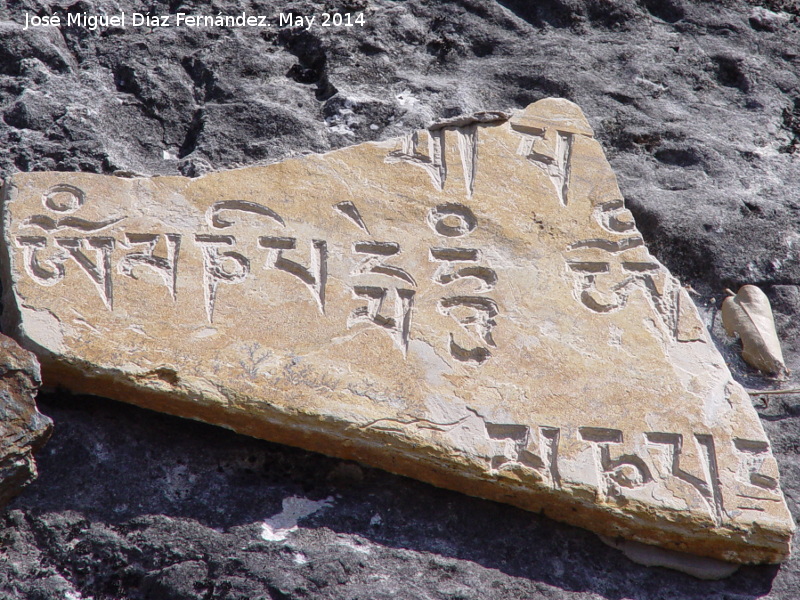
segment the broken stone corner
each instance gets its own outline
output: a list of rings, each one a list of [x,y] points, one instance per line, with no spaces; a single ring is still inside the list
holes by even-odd
[[[2,417],[0,421],[0,506],[4,506],[38,476],[34,455],[48,440],[52,431],[53,421],[36,410],[35,397],[41,384],[41,377],[39,363],[31,352],[23,349],[12,339],[0,333],[0,413]]]

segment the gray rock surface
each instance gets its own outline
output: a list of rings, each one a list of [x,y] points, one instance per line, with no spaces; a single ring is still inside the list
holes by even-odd
[[[61,1],[10,0],[0,13],[0,170],[73,170],[191,175],[394,136],[434,120],[477,110],[518,108],[556,94],[577,102],[588,116],[619,177],[621,189],[652,251],[683,281],[690,285],[737,377],[749,388],[800,387],[796,376],[782,382],[765,379],[742,362],[735,343],[723,334],[718,312],[724,288],[757,283],[771,297],[788,367],[800,372],[800,190],[796,184],[800,155],[800,6],[793,0],[639,0],[471,0],[451,1],[330,0],[326,2],[219,0],[210,6],[223,14],[365,10],[364,28],[236,30],[147,29],[21,31],[25,10],[48,15],[57,6],[90,13],[126,11],[210,13],[209,5],[199,2]],[[61,393],[43,398],[42,407],[57,422],[55,436],[39,457],[41,478],[12,504],[0,533],[0,598],[83,598],[562,598],[566,599],[795,598],[800,587],[800,556],[779,567],[745,567],[724,582],[702,582],[667,570],[635,565],[588,533],[501,505],[464,497],[370,469],[115,404]],[[796,519],[800,518],[800,394],[755,398],[781,468],[783,488]],[[289,497],[331,501],[280,540],[269,523]]]

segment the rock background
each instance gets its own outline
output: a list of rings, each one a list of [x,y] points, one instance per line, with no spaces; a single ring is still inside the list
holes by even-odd
[[[725,288],[758,283],[772,299],[788,366],[800,374],[800,187],[800,5],[794,0],[683,0],[399,1],[377,0],[180,2],[7,0],[0,19],[0,172],[55,170],[198,175],[211,170],[256,164],[398,135],[437,119],[482,109],[514,109],[553,94],[581,105],[606,149],[628,205],[653,253],[691,288],[738,379],[752,389],[800,387],[797,375],[784,382],[766,380],[741,363],[734,343],[722,334],[717,311]],[[508,507],[455,494],[386,473],[114,403],[60,392],[42,396],[39,408],[55,421],[54,437],[38,456],[40,478],[9,506],[0,529],[0,597],[12,599],[297,599],[304,598],[557,599],[795,598],[800,588],[800,555],[780,567],[744,567],[728,580],[707,583],[667,570],[637,566],[587,532]],[[25,10],[44,15],[67,8],[80,12],[276,13],[278,9],[309,15],[329,11],[365,11],[366,26],[347,29],[117,29],[93,32],[78,27],[22,32]],[[781,468],[783,489],[795,518],[800,521],[800,394],[754,398]],[[291,497],[328,502],[280,541],[263,540],[264,524]]]
[[[48,440],[52,430],[53,422],[37,411],[36,399],[41,383],[41,371],[37,358],[30,352],[23,349],[11,338],[0,334],[0,505],[4,506],[38,476],[33,456]]]

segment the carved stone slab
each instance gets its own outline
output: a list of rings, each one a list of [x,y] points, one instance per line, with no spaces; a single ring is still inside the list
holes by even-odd
[[[648,252],[621,197],[614,176],[582,112],[570,102],[545,99],[510,117],[492,113],[442,124],[395,141],[365,144],[330,153],[192,179],[174,177],[127,179],[76,173],[18,173],[5,185],[5,317],[7,330],[42,358],[46,381],[233,428],[243,433],[361,461],[467,493],[515,504],[605,534],[733,561],[776,562],[787,556],[794,526],[778,484],[776,461],[747,395],[732,378],[681,285]]]

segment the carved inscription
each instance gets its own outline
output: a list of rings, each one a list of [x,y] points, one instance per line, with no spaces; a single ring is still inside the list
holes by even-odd
[[[327,280],[327,242],[323,240],[311,240],[309,266],[307,267],[284,256],[284,251],[296,249],[297,243],[296,237],[279,237],[261,236],[259,240],[259,246],[268,250],[266,267],[270,269],[276,269],[287,273],[295,277],[308,287],[317,303],[320,312],[324,314],[325,302],[325,288]]]
[[[700,505],[717,525],[730,517],[724,503],[718,463],[718,450],[712,434],[697,433],[687,437],[681,434],[668,432],[648,432],[640,434],[643,445],[637,445],[635,439],[626,444],[621,429],[579,426],[576,438],[592,448],[600,498],[623,502],[634,491],[678,481],[694,490]],[[563,478],[559,450],[563,434],[560,428],[488,421],[472,409],[468,409],[483,421],[486,436],[491,448],[487,466],[492,473],[513,472],[522,477],[527,475],[550,487],[561,487]],[[740,464],[736,478],[743,485],[736,495],[740,500],[739,510],[764,511],[764,503],[781,502],[777,478],[764,472],[775,467],[766,441],[737,439],[731,444]],[[692,440],[685,447],[684,439]]]
[[[327,277],[327,244],[325,240],[314,239],[310,241],[308,266],[287,257],[283,253],[297,249],[297,238],[286,236],[260,236],[257,241],[260,248],[267,250],[266,268],[285,272],[302,282],[310,291],[321,313],[324,314]],[[234,226],[234,222],[222,215],[237,212],[265,217],[282,227],[286,226],[284,219],[271,208],[255,202],[239,200],[227,200],[214,203],[206,212],[206,219],[211,227],[222,229]],[[215,291],[217,282],[238,283],[244,280],[249,272],[249,260],[237,253],[227,253],[221,256],[237,261],[241,268],[232,267],[231,271],[221,275],[215,261],[219,262],[219,256],[204,249],[204,257],[208,257],[205,270],[212,269],[206,276]],[[344,213],[352,218],[356,216],[361,217],[352,205],[352,210]],[[211,307],[208,315],[213,314],[213,293],[210,297]]]
[[[522,138],[517,153],[523,155],[546,174],[550,180],[561,205],[567,207],[569,196],[569,185],[570,163],[574,133],[561,131],[554,127],[542,127],[541,129],[531,128],[523,132],[518,132]]]
[[[195,243],[202,249],[204,270],[203,275],[206,312],[209,323],[212,323],[219,285],[223,283],[229,285],[241,283],[245,280],[250,271],[250,261],[240,253],[233,251],[222,251],[223,248],[235,246],[235,239],[231,236],[209,235],[195,235]]]
[[[684,446],[684,436],[676,433],[658,432],[643,433],[646,445],[650,451],[648,456],[640,456],[633,452],[614,451],[623,447],[623,435],[621,430],[592,427],[582,427],[578,429],[580,439],[590,443],[594,449],[596,465],[601,482],[601,492],[608,497],[622,497],[630,490],[643,487],[657,480],[664,481],[674,478],[691,486],[703,501],[711,518],[718,524],[729,516],[724,505],[718,462],[718,452],[712,434],[693,434],[692,444],[688,448]],[[760,472],[767,457],[767,442],[736,439],[734,445],[739,455],[739,480],[756,488],[756,493],[739,493],[738,497],[750,503],[738,509],[764,511],[763,506],[758,506],[758,502],[778,502],[777,479]]]
[[[645,433],[647,441],[650,446],[663,452],[663,457],[660,464],[666,467],[669,474],[693,486],[699,493],[706,503],[711,514],[715,521],[720,522],[723,514],[723,505],[720,488],[719,475],[716,462],[716,455],[712,437],[708,435],[694,435],[694,444],[685,449],[683,436],[679,434],[655,432]]]
[[[117,269],[120,274],[136,279],[135,267],[146,267],[158,273],[168,288],[174,302],[177,298],[177,267],[181,238],[180,234],[163,234],[166,245],[166,257],[155,256],[155,250],[159,240],[162,236],[158,234],[146,234],[126,233],[125,237],[128,247],[145,246],[142,251],[128,253],[117,263]]]
[[[344,201],[337,204],[332,208],[348,219],[358,227],[369,234],[369,230],[360,213],[354,203],[349,201]]]
[[[638,290],[644,291],[656,305],[661,305],[664,301],[658,290],[658,282],[654,279],[660,275],[659,265],[655,263],[618,261],[608,262],[572,260],[567,264],[578,277],[579,296],[582,303],[593,311],[603,313],[617,310],[625,306],[631,293]]]
[[[456,135],[459,154],[463,172],[466,197],[471,198],[473,193],[478,167],[478,135],[479,128],[476,122],[468,125],[457,127],[442,127],[428,131],[428,154],[424,155],[418,151],[419,139],[418,131],[403,137],[401,149],[389,153],[385,160],[389,164],[406,163],[424,169],[429,176],[435,189],[440,192],[444,190],[448,172],[446,157],[447,131],[454,131]]]
[[[390,288],[371,286],[353,286],[354,297],[367,300],[367,305],[355,309],[348,319],[348,328],[358,323],[367,323],[378,327],[386,331],[401,350],[405,356],[408,346],[411,321],[411,313],[414,301],[415,290],[394,287]],[[389,304],[393,304],[393,310],[388,317],[383,313],[385,304]],[[394,297],[387,302],[389,296]]]
[[[608,313],[624,308],[633,294],[638,292],[644,295],[650,303],[667,330],[676,338],[680,337],[679,327],[680,311],[680,288],[661,265],[650,256],[640,235],[630,233],[634,231],[632,215],[624,208],[621,199],[597,205],[594,212],[596,220],[610,235],[623,237],[594,238],[577,241],[567,246],[566,263],[573,277],[576,295],[583,305],[596,313]]]
[[[393,285],[381,286],[362,284],[353,285],[351,289],[354,298],[363,300],[367,303],[355,309],[348,315],[347,325],[348,329],[361,323],[376,327],[389,335],[398,349],[406,356],[410,339],[412,312],[416,291],[401,285],[417,286],[416,281],[409,271],[399,266],[387,262],[388,257],[397,257],[402,251],[399,242],[373,241],[356,241],[351,248],[352,253],[359,257],[358,262],[349,273],[352,277],[379,276],[392,281]],[[340,213],[365,232],[370,232],[357,207],[351,202],[346,201],[334,205],[334,209]]]
[[[643,486],[653,480],[650,470],[642,458],[632,453],[618,453],[614,449],[619,447],[623,441],[623,435],[620,430],[594,427],[580,427],[579,432],[580,439],[588,442],[594,447],[596,465],[602,481],[600,491],[608,497],[624,496],[624,489],[635,489]]]
[[[403,137],[401,150],[390,152],[386,159],[387,164],[402,162],[422,168],[429,176],[436,190],[442,191],[447,177],[447,169],[445,155],[445,129],[428,132],[428,156],[418,152],[419,136],[416,131]]]
[[[719,524],[725,515],[722,496],[716,449],[713,438],[710,434],[693,434],[698,449],[692,453],[684,453],[683,436],[674,433],[650,432],[643,434],[647,445],[662,452],[652,464],[661,465],[655,472],[662,478],[674,477],[692,486],[704,500],[710,515]],[[597,469],[602,481],[601,493],[611,498],[625,496],[625,490],[641,488],[654,481],[653,471],[644,458],[631,451],[615,453],[614,448],[623,448],[623,436],[621,430],[592,427],[580,427],[579,432],[580,439],[589,443],[594,447]]]
[[[130,250],[118,259],[115,271],[122,276],[138,280],[142,269],[156,273],[164,283],[173,301],[177,300],[177,282],[182,236],[176,233],[151,233],[125,232],[121,241],[109,236],[67,237],[52,238],[40,235],[18,235],[13,239],[22,251],[25,272],[38,285],[51,286],[61,282],[67,274],[66,264],[73,261],[93,284],[107,308],[113,311],[112,253],[117,246]],[[369,275],[387,277],[394,285],[381,286],[358,284],[352,286],[354,297],[366,301],[366,305],[355,309],[346,321],[348,327],[365,322],[388,333],[405,355],[409,342],[416,281],[408,270],[389,261],[402,253],[399,243],[378,241],[356,241],[350,249],[360,259],[349,275],[356,277]],[[321,239],[308,240],[308,259],[304,263],[285,254],[301,250],[299,238],[283,235],[259,235],[256,246],[266,252],[265,268],[285,273],[302,283],[311,293],[321,314],[325,313],[326,288],[328,275],[328,241]],[[202,254],[204,302],[208,322],[213,323],[221,287],[242,284],[252,273],[252,259],[239,251],[236,236],[198,233],[192,239]],[[267,205],[243,200],[226,200],[213,203],[206,212],[205,217],[210,229],[225,230],[237,224],[236,215],[262,217],[281,228],[287,227],[284,219]],[[123,221],[124,216],[97,223],[74,216],[55,218],[44,215],[35,215],[22,222],[22,228],[36,228],[51,234],[68,228],[91,233]],[[52,187],[43,197],[43,206],[55,212],[72,213],[86,204],[86,195],[77,187],[65,184]],[[340,202],[332,208],[364,232],[370,231],[353,202]],[[456,232],[474,229],[474,219],[468,216],[452,230]],[[453,278],[471,276],[470,271],[453,273]],[[471,275],[486,279],[486,275],[478,272]]]
[[[560,487],[561,483],[558,467],[558,451],[560,428],[545,426],[535,428],[525,425],[485,422],[486,434],[489,439],[493,440],[495,453],[490,459],[490,466],[493,471],[514,470],[523,467],[534,471],[541,480],[551,487]]]
[[[393,242],[364,241],[355,243],[352,250],[357,254],[366,255],[366,257],[351,273],[353,275],[361,275],[371,273],[384,275],[398,279],[413,286],[416,286],[416,282],[409,272],[399,267],[390,265],[386,263],[383,257],[395,256],[401,252],[400,245]]]
[[[113,274],[139,281],[146,272],[154,273],[163,283],[173,303],[178,301],[178,278],[183,238],[181,234],[126,230],[119,239],[111,235],[95,235],[126,220],[123,215],[95,221],[74,214],[87,204],[86,192],[70,184],[56,184],[43,193],[42,206],[53,214],[35,214],[23,220],[19,227],[41,231],[44,235],[23,234],[13,237],[21,251],[25,272],[35,283],[48,287],[61,283],[68,274],[70,262],[89,280],[108,309],[113,311],[114,299]],[[475,281],[475,296],[460,294],[441,298],[436,308],[457,322],[469,338],[477,339],[482,345],[469,345],[457,339],[461,334],[451,333],[446,343],[452,357],[462,362],[480,364],[490,356],[489,347],[496,346],[492,333],[499,310],[496,301],[481,295],[494,289],[498,279],[495,270],[484,264],[481,251],[475,248],[438,246],[430,248],[429,261],[438,264],[432,280],[443,287],[459,281]],[[405,354],[408,346],[417,281],[410,271],[392,261],[402,253],[399,243],[365,239],[353,243],[351,250],[359,260],[350,273],[351,277],[383,276],[395,285],[353,284],[353,296],[367,303],[351,312],[346,325],[365,323],[384,329]],[[196,233],[190,238],[202,256],[203,301],[208,322],[213,324],[220,295],[225,287],[241,284],[253,275],[253,257],[245,254],[235,235],[224,232],[243,222],[243,217],[262,217],[274,227],[286,228],[286,221],[275,211],[262,203],[233,199],[214,202],[204,214],[210,230],[223,230],[219,233]],[[328,242],[323,239],[300,240],[290,235],[258,235],[257,247],[266,251],[265,268],[280,271],[295,278],[307,288],[324,315],[327,278]],[[478,127],[474,125],[431,131],[428,159],[416,152],[416,137],[409,138],[401,158],[424,166],[442,189],[447,173],[443,150],[447,130],[455,131],[468,195],[472,194],[477,164]],[[473,232],[478,222],[470,209],[458,203],[444,203],[431,210],[427,218],[429,226],[444,239],[460,238]],[[370,230],[354,202],[346,201],[335,204],[332,208],[366,234]],[[305,245],[309,248],[306,262],[291,256]],[[52,236],[70,230],[82,235]],[[117,248],[124,250],[111,264]]]
[[[498,305],[493,299],[478,295],[459,295],[440,298],[437,307],[439,312],[454,319],[471,337],[482,345],[468,347],[451,332],[448,339],[450,355],[460,362],[477,365],[482,364],[492,356],[489,347],[496,346],[492,333],[497,324],[495,318],[499,313]],[[434,274],[433,279],[438,285],[447,286],[459,280],[469,278],[477,283],[476,294],[482,294],[491,291],[497,282],[497,273],[490,267],[478,264],[482,257],[480,250],[471,247],[430,247],[429,261],[441,263]],[[445,203],[432,208],[428,214],[427,221],[430,228],[444,238],[458,238],[470,235],[477,227],[477,220],[473,212],[466,206],[454,203]]]
[[[19,173],[3,183],[5,250],[2,257],[5,297],[4,325],[45,358],[45,368],[55,384],[100,385],[102,393],[345,457],[356,457],[393,470],[544,513],[613,536],[749,562],[781,559],[788,551],[793,523],[780,490],[777,465],[744,389],[732,379],[688,293],[647,250],[585,117],[567,101],[553,99],[501,119],[489,114],[451,119],[403,139],[295,158],[277,164],[187,178],[117,178],[90,174]]]
[[[113,310],[113,288],[111,272],[111,256],[117,240],[109,236],[94,236],[77,237],[73,236],[55,237],[51,234],[71,229],[83,233],[94,233],[126,219],[122,217],[112,218],[102,222],[95,222],[70,215],[83,207],[86,201],[85,193],[74,185],[58,184],[48,189],[42,196],[42,204],[45,209],[57,214],[69,214],[70,216],[54,218],[45,214],[34,215],[21,222],[21,229],[34,228],[44,231],[47,235],[19,235],[14,238],[17,246],[23,250],[24,269],[34,282],[44,286],[52,286],[62,281],[67,273],[66,265],[70,260],[88,277],[108,310]]]

